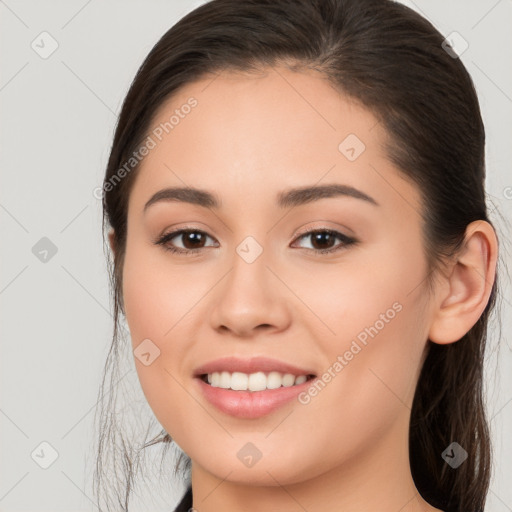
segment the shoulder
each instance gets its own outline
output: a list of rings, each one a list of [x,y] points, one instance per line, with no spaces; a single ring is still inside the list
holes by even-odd
[[[190,486],[189,486],[182,499],[174,510],[173,512],[189,512],[189,511],[192,507],[192,490]]]

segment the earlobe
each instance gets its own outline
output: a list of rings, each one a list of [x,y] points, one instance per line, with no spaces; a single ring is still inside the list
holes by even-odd
[[[115,233],[113,229],[111,229],[108,234],[109,242],[112,251],[115,255]]]
[[[473,222],[467,226],[464,244],[451,267],[445,279],[443,296],[439,296],[428,337],[433,343],[446,344],[455,342],[462,338],[476,323],[485,309],[490,297],[495,278],[497,257],[497,239],[493,228],[488,222],[482,220]]]

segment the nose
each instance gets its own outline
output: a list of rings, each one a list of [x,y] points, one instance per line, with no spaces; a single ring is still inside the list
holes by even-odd
[[[211,327],[221,334],[229,332],[238,337],[245,338],[251,338],[255,336],[261,331],[268,334],[285,330],[289,325],[291,317],[289,309],[290,298],[287,294],[287,289],[276,275],[276,271],[268,267],[265,250],[255,261],[249,262],[237,254],[234,255],[231,268],[215,289],[215,293],[212,297],[213,305],[210,319]]]

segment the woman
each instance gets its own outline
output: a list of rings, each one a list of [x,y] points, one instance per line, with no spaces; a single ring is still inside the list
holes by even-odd
[[[119,364],[119,314],[126,316],[140,387],[164,431],[154,442],[173,443],[185,454],[188,491],[176,510],[261,510],[483,511],[490,479],[490,443],[482,393],[482,369],[488,317],[496,298],[497,239],[485,205],[484,130],[473,82],[458,57],[430,23],[406,6],[386,0],[212,0],[185,16],[160,39],[141,66],[125,99],[114,138],[103,187],[104,218],[112,251],[115,328],[108,366]],[[133,451],[111,424],[110,401],[103,415],[98,460],[98,489],[107,445],[119,445],[127,472],[124,494],[118,495],[116,506],[126,510],[136,472]]]

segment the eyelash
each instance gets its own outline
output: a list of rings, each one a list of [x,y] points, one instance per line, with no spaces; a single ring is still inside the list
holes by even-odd
[[[153,243],[157,245],[162,245],[163,249],[172,253],[188,256],[193,256],[205,248],[187,249],[182,249],[171,246],[167,242],[180,235],[188,233],[199,233],[208,236],[206,232],[196,229],[192,229],[182,228],[163,235],[157,238]],[[342,240],[342,243],[330,249],[306,249],[314,252],[316,255],[320,255],[337,252],[349,246],[357,243],[356,239],[347,236],[337,231],[325,228],[327,229],[314,229],[301,234],[296,240],[298,240],[316,233],[326,233]]]

